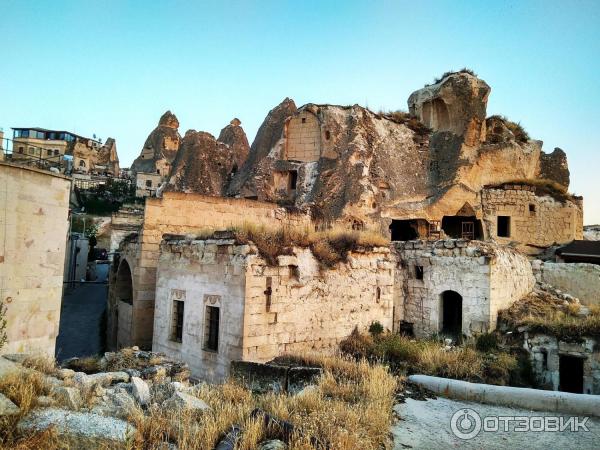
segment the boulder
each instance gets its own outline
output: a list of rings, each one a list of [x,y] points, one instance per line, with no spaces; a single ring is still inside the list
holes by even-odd
[[[197,411],[207,411],[211,409],[204,401],[193,396],[182,392],[176,391],[170,398],[163,403],[163,407],[176,410],[181,410],[183,409]]]
[[[58,386],[54,386],[51,391],[54,397],[62,404],[71,409],[77,409],[81,406],[82,402],[81,394],[78,388],[72,387]]]
[[[118,372],[103,372],[91,375],[87,375],[81,372],[77,372],[73,377],[73,381],[77,384],[84,386],[91,386],[95,384],[102,386],[109,386],[121,382],[129,382],[130,378],[129,374],[125,372],[120,371]]]
[[[259,445],[258,449],[261,450],[287,450],[288,446],[283,441],[277,439],[273,440],[264,441]]]
[[[137,430],[125,421],[92,413],[76,412],[55,408],[35,410],[18,423],[17,429],[22,433],[27,433],[43,431],[51,427],[56,431],[61,438],[73,448],[85,449],[90,448],[110,447],[124,444],[131,441]]]
[[[63,380],[71,378],[77,373],[73,370],[64,368],[66,369],[59,369],[56,374],[59,379]]]
[[[136,377],[132,377],[131,382],[132,386],[132,390],[133,396],[138,403],[143,406],[149,404],[151,399],[150,394],[150,390],[148,385],[145,381],[140,378]]]
[[[57,406],[57,402],[54,398],[47,396],[38,396],[35,401],[35,404],[40,407],[45,408],[50,407]]]
[[[19,413],[20,411],[19,407],[12,402],[9,398],[0,393],[0,417],[15,415]]]

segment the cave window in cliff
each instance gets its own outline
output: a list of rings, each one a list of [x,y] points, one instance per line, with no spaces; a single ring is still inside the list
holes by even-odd
[[[482,239],[483,235],[483,228],[480,220],[473,216],[444,216],[441,225],[444,232],[448,237],[456,239]]]
[[[330,140],[331,134],[330,136],[330,131],[328,130],[326,131],[325,132],[325,138],[326,140]]]
[[[530,215],[535,215],[536,211],[536,205],[534,204],[529,204],[529,211]]]
[[[298,174],[297,170],[292,170],[290,171],[289,172],[289,187],[290,191],[295,191],[297,187],[297,184]]]
[[[306,122],[306,118],[303,117],[301,120],[301,123],[305,124]]]
[[[392,241],[404,241],[413,240],[418,238],[418,227],[417,220],[393,220],[389,227]]]
[[[497,219],[497,236],[500,237],[510,237],[510,216],[498,216]]]

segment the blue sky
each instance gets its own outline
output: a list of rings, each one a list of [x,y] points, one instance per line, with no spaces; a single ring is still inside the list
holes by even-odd
[[[217,134],[235,116],[241,120],[251,142],[267,112],[288,95],[299,105],[309,102],[365,105],[373,109],[405,109],[408,95],[445,71],[469,66],[492,86],[487,114],[503,114],[523,124],[533,138],[543,140],[546,152],[558,146],[567,151],[572,179],[571,190],[585,197],[585,223],[600,223],[600,151],[596,134],[600,124],[600,1],[407,1],[188,1],[54,1],[0,0],[2,59],[0,78],[0,127],[31,126],[66,129],[82,134],[116,138],[122,166],[130,165],[163,112],[169,108],[179,117],[181,134],[190,128]]]

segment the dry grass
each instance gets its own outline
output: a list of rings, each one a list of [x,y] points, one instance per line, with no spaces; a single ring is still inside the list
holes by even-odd
[[[33,354],[28,356],[20,363],[25,367],[33,369],[45,374],[53,376],[57,374],[57,365],[55,359],[44,354]]]
[[[549,334],[564,340],[578,340],[585,336],[600,336],[600,307],[589,307],[589,315],[583,316],[578,315],[581,308],[579,304],[569,303],[546,292],[533,292],[514,304],[508,309],[499,312],[499,319],[512,327],[527,326],[531,331]]]
[[[68,367],[73,370],[92,374],[104,371],[121,371],[128,368],[140,370],[150,366],[161,364],[165,359],[155,355],[148,359],[139,358],[134,355],[136,351],[131,348],[124,348],[114,353],[111,359],[107,361],[106,367],[102,367],[100,361],[101,357],[93,356],[77,359],[69,362]]]
[[[454,74],[462,73],[466,73],[471,75],[477,77],[477,74],[471,69],[465,67],[457,71],[448,71],[444,73],[439,77],[434,79],[433,85],[434,84],[436,84],[440,82],[447,77]],[[429,83],[424,86],[429,86]]]
[[[277,265],[277,256],[293,254],[293,247],[310,248],[316,258],[326,267],[331,267],[340,262],[346,261],[349,253],[360,248],[370,250],[376,247],[389,246],[389,239],[374,231],[368,230],[359,231],[336,227],[323,231],[314,231],[291,227],[272,228],[250,224],[245,224],[238,227],[233,227],[228,230],[232,232],[237,242],[241,244],[253,243],[257,248],[261,256],[271,265]],[[212,238],[215,230],[207,229],[198,235],[196,239],[207,239]]]
[[[462,346],[446,350],[443,344],[434,340],[416,340],[401,335],[389,333],[374,337],[354,331],[350,337],[340,343],[340,349],[345,353],[357,357],[388,362],[397,371],[403,373],[418,373],[464,380],[478,382],[486,382],[494,384],[505,384],[509,381],[510,371],[516,367],[516,359],[511,355],[497,350],[486,352],[477,351],[475,342],[469,342]]]
[[[522,185],[533,187],[534,191],[537,196],[543,196],[547,195],[562,203],[573,198],[568,192],[566,188],[553,180],[543,179],[516,179],[495,186],[496,187]],[[489,187],[495,187],[493,186],[486,186]]]
[[[145,413],[141,410],[134,411],[130,419],[139,431],[133,445],[134,449],[155,449],[165,442],[177,443],[179,449],[213,448],[234,423],[243,430],[236,448],[244,450],[255,449],[261,440],[278,437],[279,430],[265,427],[264,421],[250,417],[251,411],[258,407],[274,417],[293,423],[296,432],[290,442],[290,449],[314,449],[316,443],[328,444],[331,449],[345,450],[356,449],[381,449],[388,445],[388,438],[396,381],[383,366],[370,364],[364,361],[358,363],[347,358],[305,355],[286,358],[324,367],[325,373],[314,390],[300,396],[273,393],[254,395],[246,389],[232,382],[219,385],[204,385],[194,394],[211,406],[211,411],[200,414],[186,412],[178,414],[158,408],[152,408]]]
[[[518,142],[526,143],[530,140],[530,136],[521,124],[511,121],[507,117],[499,115],[494,115],[487,118],[489,119],[502,121],[505,125],[513,134]]]
[[[387,119],[397,123],[402,124],[406,126],[417,134],[422,136],[429,134],[433,131],[424,124],[416,117],[405,111],[398,110],[396,111],[380,111],[379,114]]]

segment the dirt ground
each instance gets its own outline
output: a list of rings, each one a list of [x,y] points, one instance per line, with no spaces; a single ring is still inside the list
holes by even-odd
[[[394,450],[410,448],[421,449],[444,449],[448,448],[485,449],[516,449],[520,448],[533,449],[595,449],[600,448],[600,418],[591,418],[585,423],[590,432],[580,431],[576,432],[566,431],[534,431],[520,432],[514,431],[515,422],[509,422],[509,431],[504,432],[504,425],[499,426],[501,431],[480,431],[474,438],[466,440],[460,439],[454,435],[451,429],[451,419],[455,412],[469,408],[475,411],[482,418],[496,416],[512,417],[525,416],[552,416],[556,414],[534,411],[530,411],[476,403],[456,401],[440,397],[436,399],[418,400],[407,398],[405,402],[397,404],[394,409],[399,419],[392,428],[394,439]]]

